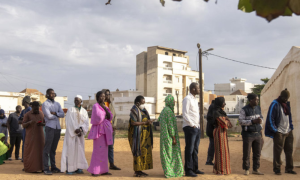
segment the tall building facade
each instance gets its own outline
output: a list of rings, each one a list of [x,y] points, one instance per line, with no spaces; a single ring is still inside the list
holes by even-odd
[[[193,82],[199,82],[199,71],[193,71],[189,65],[189,58],[190,57],[186,56],[187,51],[179,50],[158,46],[147,47],[147,51],[142,52],[136,56],[136,90],[142,92],[144,96],[150,97],[154,97],[156,101],[155,112],[156,118],[158,117],[165,105],[164,100],[166,96],[170,94],[173,95],[176,101],[175,106],[175,112],[177,115],[177,94],[178,96],[179,107],[178,109],[180,115],[182,112],[182,102],[183,98],[187,95],[189,85]]]

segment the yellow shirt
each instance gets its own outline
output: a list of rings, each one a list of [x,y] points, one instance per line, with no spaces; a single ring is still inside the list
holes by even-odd
[[[107,102],[105,102],[105,105],[108,109],[109,107],[109,103]]]
[[[104,102],[106,107],[109,109],[109,102]],[[111,122],[112,124],[112,121]]]

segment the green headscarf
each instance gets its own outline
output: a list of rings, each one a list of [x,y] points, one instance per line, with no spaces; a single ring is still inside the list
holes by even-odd
[[[165,106],[168,107],[174,112],[174,104],[175,106],[174,101],[174,97],[172,95],[168,95],[165,99]]]
[[[0,133],[0,141],[4,136],[5,138],[5,134],[4,133]]]
[[[157,121],[157,122],[161,122],[162,119],[169,118],[173,118],[173,120],[176,120],[176,118],[174,114],[174,97],[172,95],[168,95],[165,99],[165,107],[162,111]]]

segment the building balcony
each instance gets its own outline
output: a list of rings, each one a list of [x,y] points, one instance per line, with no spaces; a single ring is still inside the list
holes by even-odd
[[[172,84],[172,80],[164,80],[163,83]]]
[[[172,93],[163,93],[163,97],[164,96],[172,95]]]
[[[173,68],[171,67],[165,67],[162,69],[167,70],[173,70]]]

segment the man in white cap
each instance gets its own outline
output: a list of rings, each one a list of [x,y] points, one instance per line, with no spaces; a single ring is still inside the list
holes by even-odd
[[[63,146],[61,161],[61,171],[66,173],[70,175],[79,174],[83,174],[83,169],[87,169],[88,165],[87,161],[85,157],[85,147],[84,149],[85,142],[84,138],[89,129],[89,119],[87,111],[81,107],[82,100],[82,96],[77,95],[74,100],[75,106],[68,109],[65,119],[66,123],[66,131]]]

